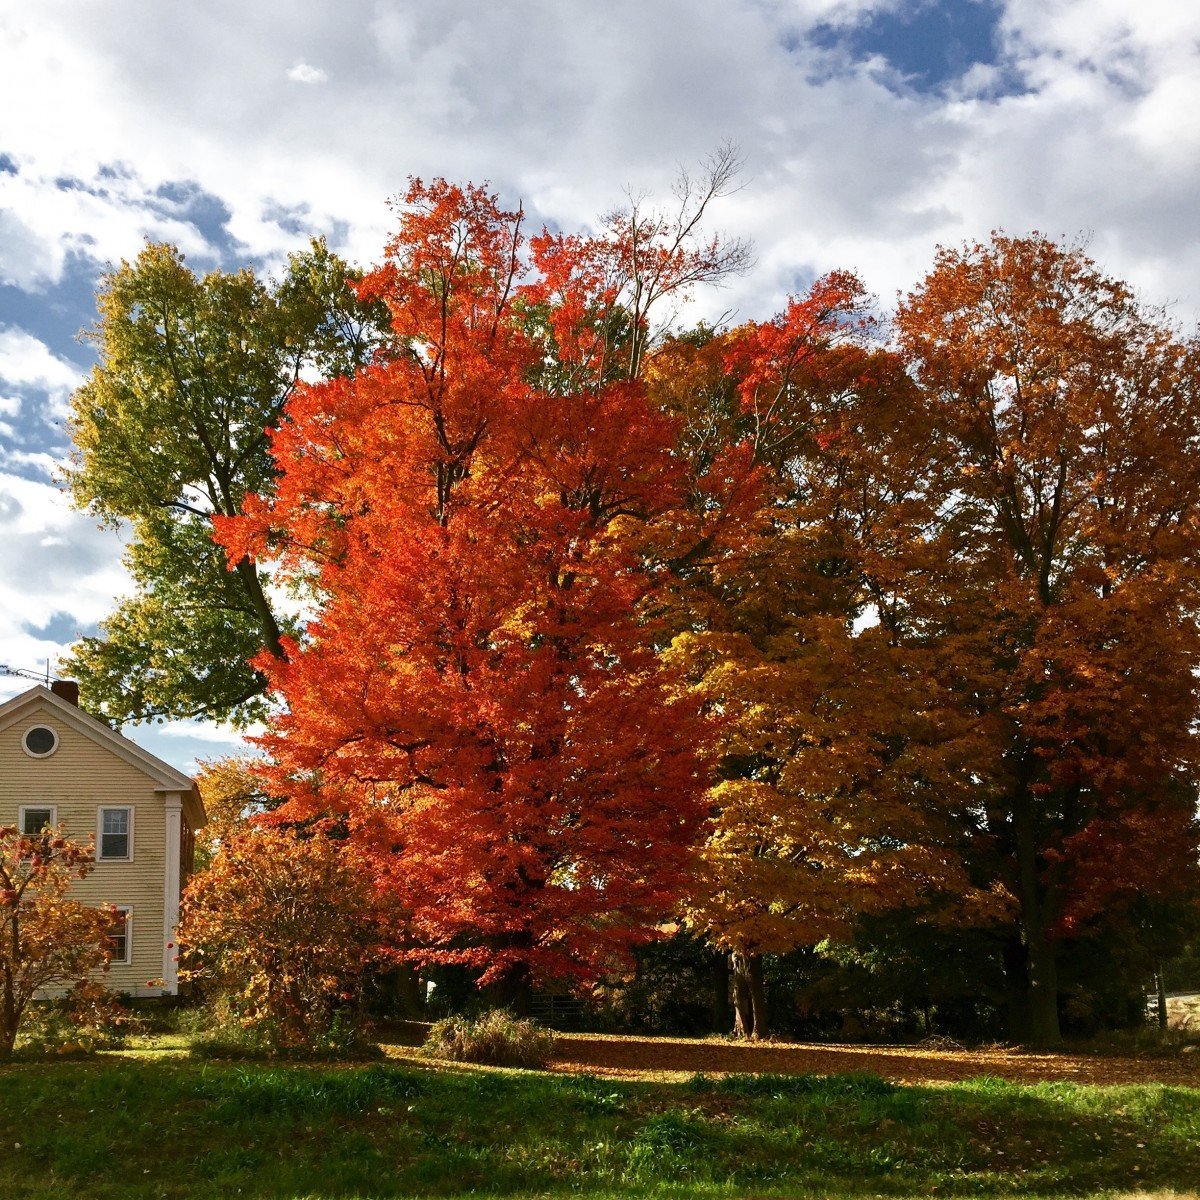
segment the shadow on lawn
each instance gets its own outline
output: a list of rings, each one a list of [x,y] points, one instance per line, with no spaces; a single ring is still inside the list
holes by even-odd
[[[1028,1088],[988,1079],[958,1085],[902,1087],[873,1076],[698,1076],[683,1084],[616,1083],[595,1077],[470,1070],[420,1070],[381,1065],[345,1068],[146,1062],[15,1067],[0,1073],[0,1125],[22,1130],[21,1149],[0,1155],[0,1195],[14,1199],[76,1194],[100,1200],[148,1197],[303,1197],[319,1200],[459,1195],[474,1190],[496,1195],[895,1196],[915,1194],[1057,1196],[1110,1189],[1189,1189],[1200,1176],[1200,1094],[1160,1086],[1098,1090],[1057,1083]]]

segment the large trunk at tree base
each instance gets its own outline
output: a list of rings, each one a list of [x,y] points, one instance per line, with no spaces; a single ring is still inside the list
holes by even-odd
[[[763,974],[763,961],[761,955],[752,955],[749,960],[750,972],[750,989],[754,1020],[753,1038],[760,1039],[768,1037],[770,1032],[765,985]]]
[[[733,983],[734,1018],[733,1033],[736,1038],[749,1038],[753,1031],[753,1010],[745,955],[735,952],[729,955],[730,971]]]
[[[735,1017],[734,1036],[761,1039],[768,1035],[769,1029],[762,959],[762,955],[733,952],[729,960],[734,983]]]
[[[1053,1046],[1062,1042],[1058,1008],[1057,963],[1052,946],[1043,935],[1040,939],[1041,944],[1036,950],[1031,948],[1029,935],[1014,935],[1005,946],[1004,959],[1008,1013],[1008,1037],[1014,1042],[1039,1046]]]
[[[723,1034],[730,1028],[732,1017],[730,1001],[730,974],[728,957],[719,953],[712,956],[712,978],[713,994],[711,1012],[711,1027],[714,1032]]]
[[[1030,1042],[1037,1046],[1052,1046],[1060,1044],[1062,1040],[1058,1009],[1057,964],[1053,949],[1040,932],[1036,936],[1041,944],[1031,948],[1028,966],[1028,978],[1030,1025]]]
[[[494,1007],[507,1009],[520,1017],[528,1017],[532,1010],[533,981],[528,967],[522,964],[511,969],[500,979],[485,988],[485,995]]]
[[[1024,975],[1028,1028],[1027,1041],[1038,1046],[1054,1046],[1062,1041],[1058,1010],[1058,990],[1056,948],[1047,931],[1054,906],[1054,895],[1042,878],[1044,867],[1039,855],[1034,823],[1034,800],[1023,780],[1014,797],[1013,814],[1021,935],[1025,950]]]
[[[423,992],[418,970],[406,962],[397,966],[386,979],[386,991],[390,1008],[395,1016],[405,1019],[419,1019],[423,1012]]]

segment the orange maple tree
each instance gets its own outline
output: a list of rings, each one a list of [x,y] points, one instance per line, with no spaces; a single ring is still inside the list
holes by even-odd
[[[530,267],[522,243],[520,212],[506,211],[482,188],[413,182],[383,263],[362,280],[363,295],[386,305],[391,320],[391,350],[354,378],[307,387],[293,400],[272,445],[281,478],[274,498],[248,504],[245,518],[221,525],[230,554],[272,555],[315,590],[320,613],[284,661],[259,661],[287,708],[265,741],[274,759],[271,789],[288,798],[277,818],[295,821],[334,809],[379,880],[405,911],[405,951],[412,960],[459,963],[478,970],[481,983],[590,975],[654,927],[676,896],[700,816],[701,772],[696,756],[695,703],[673,693],[645,602],[664,576],[647,555],[647,532],[684,507],[687,480],[674,451],[675,427],[627,373],[569,369],[590,344],[587,326],[610,321],[613,298],[588,270],[563,271],[549,294],[538,248]],[[589,246],[556,243],[555,264],[588,259]]]
[[[820,280],[772,321],[745,326],[715,338],[676,342],[651,361],[655,397],[685,414],[692,459],[713,458],[719,445],[744,446],[752,453],[757,509],[738,520],[738,550],[696,573],[683,603],[688,618],[671,651],[714,714],[712,750],[719,781],[709,794],[714,810],[687,905],[690,922],[732,955],[738,1032],[764,1037],[769,1029],[761,956],[851,935],[860,916],[918,904],[937,892],[978,899],[962,868],[957,832],[946,811],[954,773],[945,733],[925,715],[917,652],[896,642],[890,621],[869,617],[885,609],[895,521],[923,494],[926,463],[917,445],[902,454],[895,445],[897,429],[925,428],[919,397],[896,355],[875,345],[869,302],[857,278],[841,272]],[[882,458],[880,446],[892,442],[894,453]]]

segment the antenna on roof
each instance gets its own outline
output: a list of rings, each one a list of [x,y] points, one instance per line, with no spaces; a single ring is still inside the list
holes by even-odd
[[[49,687],[53,678],[50,671],[50,661],[49,657],[46,661],[46,667],[44,672],[38,672],[12,667],[7,664],[0,663],[0,675],[25,678],[40,682]]]

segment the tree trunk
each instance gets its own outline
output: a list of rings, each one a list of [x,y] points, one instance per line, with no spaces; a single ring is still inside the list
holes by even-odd
[[[1160,1032],[1166,1033],[1168,1029],[1168,1020],[1167,1001],[1163,968],[1163,964],[1160,961],[1155,972],[1155,979],[1157,998],[1157,1022]]]
[[[1003,944],[1003,963],[1006,1003],[1006,1027],[1008,1039],[1012,1042],[1024,1044],[1030,1040],[1031,1030],[1026,964],[1027,957],[1025,947],[1019,935],[1015,932]]]
[[[1032,937],[1042,944],[1032,946],[1029,958],[1029,1009],[1031,1021],[1031,1043],[1037,1046],[1055,1046],[1061,1044],[1062,1038],[1058,1010],[1057,963],[1052,948],[1038,930]]]
[[[4,984],[0,1009],[0,1059],[10,1057],[14,1049],[19,1019],[9,971],[6,963]]]
[[[756,1039],[766,1038],[769,1027],[761,956],[735,952],[730,955],[730,965],[734,979],[735,1021],[734,1030],[735,1036]]]
[[[487,987],[486,992],[491,1003],[496,1007],[509,1009],[517,1016],[528,1017],[532,1010],[532,977],[526,964],[520,964],[510,970],[499,980]]]
[[[732,1017],[730,1002],[730,974],[728,957],[719,953],[713,956],[711,973],[713,992],[711,1011],[711,1027],[714,1032],[723,1033],[730,1028]]]
[[[1047,935],[1048,901],[1043,892],[1033,819],[1032,798],[1023,785],[1013,805],[1013,823],[1018,874],[1018,895],[1022,933],[1026,954],[1025,968],[1029,1023],[1029,1040],[1036,1046],[1056,1046],[1062,1041],[1058,1012],[1057,965],[1055,947]]]
[[[395,1014],[405,1019],[419,1019],[423,1010],[423,996],[420,979],[417,970],[408,963],[398,965],[395,971],[392,983],[392,992]]]
[[[752,1037],[757,1040],[766,1039],[770,1032],[765,984],[763,974],[763,963],[762,956],[757,954],[749,957],[749,981],[753,1018],[753,1028]]]
[[[728,959],[733,980],[734,1004],[734,1035],[739,1038],[748,1038],[753,1036],[754,1028],[754,1018],[747,956],[739,952],[733,952]]]

